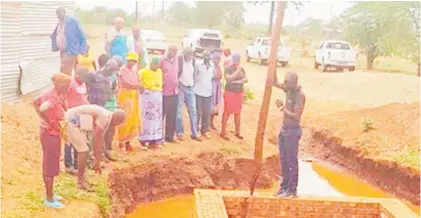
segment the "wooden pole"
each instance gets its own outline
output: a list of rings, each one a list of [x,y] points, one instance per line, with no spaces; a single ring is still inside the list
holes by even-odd
[[[262,161],[262,153],[264,138],[264,136],[269,108],[271,95],[272,91],[272,84],[269,84],[269,81],[273,81],[275,75],[277,64],[277,54],[280,41],[280,34],[286,5],[286,1],[277,2],[276,16],[276,20],[275,24],[272,29],[272,40],[270,54],[268,62],[267,78],[264,93],[263,100],[261,106],[259,118],[258,126],[255,139],[255,144],[254,159],[259,165]]]

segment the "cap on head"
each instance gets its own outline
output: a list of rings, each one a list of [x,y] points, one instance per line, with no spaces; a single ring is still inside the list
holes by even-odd
[[[129,60],[137,62],[139,61],[139,55],[135,52],[128,52],[126,58],[127,61],[131,61]]]

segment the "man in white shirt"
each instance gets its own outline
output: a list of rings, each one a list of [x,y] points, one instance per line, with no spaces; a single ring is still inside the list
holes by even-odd
[[[111,112],[100,106],[91,104],[89,105],[84,105],[73,107],[66,111],[65,115],[65,119],[67,131],[67,137],[69,141],[78,153],[78,171],[77,175],[78,179],[78,185],[82,190],[93,191],[93,190],[85,181],[84,175],[86,168],[86,162],[89,150],[88,143],[88,134],[93,135],[93,150],[95,159],[94,166],[96,172],[101,173],[100,164],[101,149],[103,146],[106,133],[114,134],[115,127],[123,122],[125,118],[125,114],[123,110],[118,110],[114,112]]]
[[[191,128],[191,138],[198,141],[201,141],[198,131],[197,124],[197,118],[196,101],[195,94],[193,89],[194,85],[195,65],[195,61],[193,55],[192,48],[188,47],[184,49],[183,55],[179,57],[179,76],[178,74],[179,82],[179,89],[178,102],[176,122],[176,135],[179,140],[183,140],[183,136],[184,132],[182,114],[182,105],[186,104],[189,115]]]

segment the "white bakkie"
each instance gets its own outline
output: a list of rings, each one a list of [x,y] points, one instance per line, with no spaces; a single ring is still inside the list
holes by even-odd
[[[266,64],[269,57],[271,46],[271,38],[267,37],[257,37],[252,43],[248,45],[246,51],[246,57],[248,62],[252,59],[253,59],[257,60],[259,64],[263,65]],[[285,46],[282,40],[280,40],[280,43],[277,54],[277,62],[281,63],[283,67],[287,65],[289,61],[291,51],[289,47]]]
[[[339,70],[347,69],[354,72],[356,64],[358,52],[352,48],[349,42],[343,41],[329,40],[321,42],[318,46],[316,50],[314,64],[315,69],[319,69],[319,66],[324,73],[330,69],[328,68],[335,68]]]

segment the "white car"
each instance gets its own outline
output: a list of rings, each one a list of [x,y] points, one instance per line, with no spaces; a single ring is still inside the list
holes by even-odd
[[[223,44],[223,35],[221,31],[220,30],[204,29],[191,29],[188,33],[183,39],[182,42],[182,46],[183,48],[187,47],[191,47],[195,53],[201,53],[205,50],[211,51],[214,50],[222,50]]]
[[[140,35],[140,36],[144,43],[145,48],[146,48],[149,53],[158,52],[162,54],[165,54],[168,48],[168,44],[167,44],[165,36],[160,32],[155,30],[141,30]]]
[[[350,42],[343,41],[329,40],[321,42],[316,51],[315,56],[314,65],[315,69],[321,68],[324,73],[330,68],[335,68],[340,70],[347,69],[350,71],[354,71],[355,69],[358,53],[355,49],[352,49]]]
[[[259,64],[263,65],[266,64],[270,54],[271,44],[272,39],[268,37],[258,37],[249,45],[247,46],[246,53],[247,62],[253,59],[257,60]],[[290,55],[291,51],[289,47],[285,46],[282,40],[280,40],[280,43],[277,54],[277,62],[279,63],[284,67],[288,64],[290,57]]]

